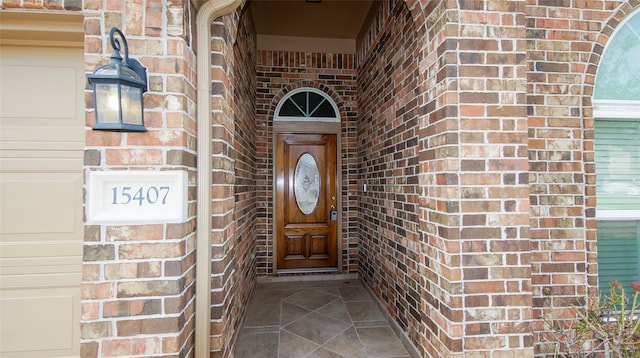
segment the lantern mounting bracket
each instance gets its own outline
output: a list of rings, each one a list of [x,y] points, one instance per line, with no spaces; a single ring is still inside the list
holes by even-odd
[[[119,28],[113,27],[110,31],[109,37],[111,45],[114,50],[113,54],[111,56],[112,59],[119,59],[124,65],[128,67],[136,73],[145,83],[143,92],[146,92],[147,88],[147,72],[145,67],[137,60],[129,57],[128,48],[128,44],[126,39],[123,33]],[[120,51],[122,47],[119,40],[113,35],[118,34],[123,43],[124,47],[124,61],[120,55]]]

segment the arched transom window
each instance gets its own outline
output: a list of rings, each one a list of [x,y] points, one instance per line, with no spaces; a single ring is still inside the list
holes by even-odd
[[[330,97],[323,92],[313,88],[299,88],[288,93],[279,103],[275,112],[276,114],[274,119],[277,121],[309,121],[336,122],[340,121],[339,113],[336,105]]]

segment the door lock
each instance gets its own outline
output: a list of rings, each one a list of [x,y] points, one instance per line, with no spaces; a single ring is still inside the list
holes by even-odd
[[[330,218],[331,221],[337,221],[338,217],[338,213],[335,206],[333,205],[331,205]]]

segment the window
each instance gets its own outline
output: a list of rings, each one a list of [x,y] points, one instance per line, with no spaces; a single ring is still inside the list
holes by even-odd
[[[596,210],[598,239],[599,283],[601,288],[608,288],[608,282],[617,280],[626,285],[625,290],[631,292],[628,286],[628,281],[640,281],[640,197],[640,119],[621,119],[597,118],[595,124],[595,146],[597,206]]]
[[[624,284],[626,292],[632,292],[628,285],[628,281],[640,281],[640,60],[640,10],[636,10],[627,20],[618,27],[606,49],[598,69],[594,94],[596,185],[596,210],[598,245],[599,283],[601,291],[607,290],[609,281],[618,280]]]
[[[340,121],[337,107],[330,97],[318,90],[311,88],[301,88],[290,92],[280,101],[276,109],[275,121],[313,121],[336,122]]]

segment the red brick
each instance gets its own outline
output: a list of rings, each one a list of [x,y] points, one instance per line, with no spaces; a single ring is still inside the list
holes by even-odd
[[[106,163],[109,165],[128,165],[132,166],[139,165],[161,165],[163,157],[161,149],[108,149],[105,151],[106,157]]]
[[[110,340],[106,340],[102,342],[101,353],[103,357],[114,357],[136,355],[148,355],[146,356],[154,355],[161,353],[160,338],[153,337],[155,338],[133,338]]]

